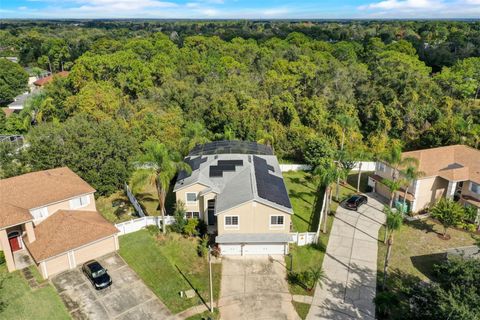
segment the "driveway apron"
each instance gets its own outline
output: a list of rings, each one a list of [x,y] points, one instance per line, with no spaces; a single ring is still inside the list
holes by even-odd
[[[283,256],[269,258],[265,256],[249,256],[247,257],[232,257],[222,259],[221,297],[218,304],[222,320],[272,319],[283,320],[295,320],[300,319],[292,305],[292,297],[288,289],[288,285],[286,281],[286,273]]]
[[[385,216],[382,211],[383,203],[375,194],[368,194],[368,204],[360,207],[358,211],[351,211],[339,206],[336,213],[323,264],[323,269],[327,279],[323,281],[323,286],[317,285],[314,298],[307,319],[375,319],[375,308],[373,300],[376,293],[378,234],[379,228],[385,221]]]

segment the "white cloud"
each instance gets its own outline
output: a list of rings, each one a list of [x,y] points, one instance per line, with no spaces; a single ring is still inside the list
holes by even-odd
[[[480,0],[384,0],[374,2],[357,7],[359,14],[357,17],[364,18],[428,18],[432,19],[439,18],[478,18],[480,15]]]

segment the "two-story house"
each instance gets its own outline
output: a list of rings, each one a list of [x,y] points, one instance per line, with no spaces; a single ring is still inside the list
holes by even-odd
[[[476,207],[480,213],[480,151],[464,145],[454,145],[450,146],[406,152],[402,153],[402,158],[416,158],[418,161],[418,170],[424,173],[422,177],[414,181],[410,184],[406,198],[409,209],[413,212],[418,212],[428,208],[442,197],[451,198],[460,201],[463,205]],[[401,173],[397,172],[387,164],[382,162],[378,162],[376,168],[375,175],[371,177],[370,184],[374,187],[376,192],[385,197],[390,198],[390,189],[381,183],[383,179],[391,179],[395,175],[401,177]],[[402,201],[405,194],[405,189],[396,192],[395,197],[395,201]]]
[[[194,217],[204,220],[217,234],[216,241],[223,255],[274,254],[288,254],[288,247],[291,218],[293,211],[278,163],[270,147],[252,142],[238,141],[219,141],[196,146],[185,159],[192,169],[190,174],[183,172],[179,174],[174,190],[177,200],[185,203],[188,218]]]
[[[12,271],[25,267],[25,262],[33,258],[33,262],[38,268],[44,279],[65,270],[74,268],[84,262],[114,251],[118,250],[117,228],[102,217],[96,210],[94,194],[95,190],[86,182],[67,167],[29,173],[6,179],[0,180],[0,248],[4,253],[8,270]]]

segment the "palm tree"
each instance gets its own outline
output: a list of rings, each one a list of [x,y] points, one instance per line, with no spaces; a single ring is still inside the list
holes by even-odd
[[[390,261],[391,252],[393,244],[394,231],[398,230],[401,228],[403,221],[403,217],[400,213],[394,212],[390,207],[384,206],[384,212],[386,215],[386,222],[385,229],[386,227],[385,235],[385,239],[387,239],[387,233],[388,235],[387,248],[387,252],[385,258],[384,268],[383,289],[385,289],[386,283],[388,266]]]
[[[411,164],[418,164],[418,160],[416,158],[408,157],[402,157],[402,148],[401,143],[397,140],[392,140],[390,146],[387,150],[385,154],[382,155],[382,160],[388,164],[392,169],[392,180],[398,180],[398,172],[399,167],[405,166]]]
[[[258,130],[257,133],[257,143],[263,144],[271,147],[272,149],[273,152],[274,150],[274,149],[273,145],[275,141],[274,136],[266,131],[267,130]]]
[[[327,232],[327,217],[329,210],[333,194],[331,184],[336,181],[339,176],[339,171],[334,161],[330,160],[323,159],[317,167],[312,171],[313,175],[319,182],[319,189],[321,187],[325,188],[325,195],[324,193],[325,205],[324,212],[321,213],[321,218],[323,218],[323,232]],[[322,223],[322,221],[319,221],[319,230]]]
[[[405,182],[405,189],[403,203],[403,208],[405,208],[406,204],[406,199],[408,192],[409,187],[411,183],[424,176],[426,174],[422,171],[418,171],[418,159],[417,161],[416,157],[414,161],[415,165],[408,165],[405,170],[401,170],[402,175],[403,179]]]
[[[159,201],[159,207],[162,218],[162,230],[164,234],[166,232],[165,223],[165,200],[171,181],[179,171],[185,171],[190,172],[191,170],[190,166],[186,163],[182,161],[181,157],[178,152],[169,151],[165,145],[156,141],[150,140],[144,144],[145,153],[140,158],[139,164],[143,166],[146,170],[150,172],[151,182],[156,188]]]
[[[190,151],[194,147],[199,144],[203,144],[209,141],[208,137],[208,132],[202,123],[198,122],[188,122],[183,129],[184,133],[184,137],[180,141],[182,155],[186,156]]]
[[[389,207],[392,207],[393,205],[393,201],[395,197],[396,192],[405,184],[403,180],[384,179],[383,178],[381,183],[388,187],[390,191],[390,198]]]
[[[344,156],[344,146],[346,133],[348,129],[353,127],[357,125],[358,121],[349,115],[343,114],[340,115],[336,117],[336,119],[337,124],[341,127],[341,134],[340,149],[338,153],[337,165],[338,169],[339,171],[340,169],[342,159]],[[336,196],[337,202],[339,199],[339,185],[341,177],[341,175],[337,175],[336,186]]]

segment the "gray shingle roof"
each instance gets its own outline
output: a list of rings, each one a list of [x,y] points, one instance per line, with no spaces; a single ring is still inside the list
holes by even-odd
[[[274,155],[227,154],[212,154],[210,155],[189,156],[184,160],[192,166],[192,171],[190,175],[183,173],[179,174],[174,188],[174,192],[194,184],[201,184],[205,186],[205,190],[201,191],[200,194],[211,192],[217,193],[216,206],[216,215],[249,201],[255,201],[278,209],[293,215],[292,208],[277,159]],[[243,161],[243,165],[237,165],[234,171],[223,171],[220,177],[210,176],[210,167],[217,167],[219,162],[232,161],[232,160]],[[254,161],[254,157],[258,159],[265,165],[259,166],[254,165],[260,161]],[[256,181],[260,177],[263,181]],[[257,186],[261,186],[260,193]]]

